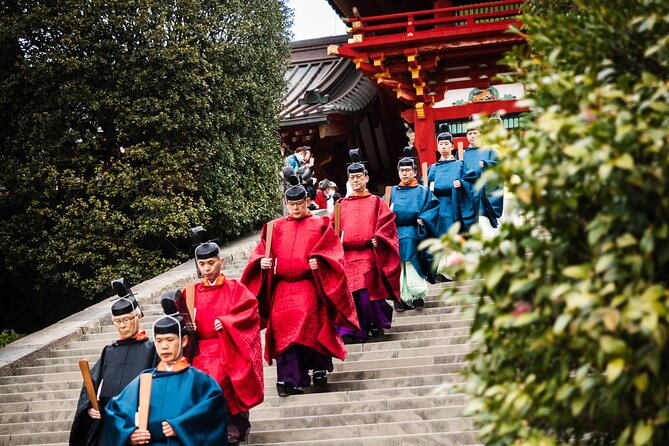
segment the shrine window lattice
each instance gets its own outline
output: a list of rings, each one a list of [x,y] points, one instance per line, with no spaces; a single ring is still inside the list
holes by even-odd
[[[466,129],[470,119],[458,119],[456,120],[451,120],[435,122],[435,137],[439,131],[439,125],[446,122],[449,126],[450,133],[455,137],[466,137]],[[514,113],[503,116],[502,119],[505,129],[509,130],[519,128],[521,127],[521,113]]]

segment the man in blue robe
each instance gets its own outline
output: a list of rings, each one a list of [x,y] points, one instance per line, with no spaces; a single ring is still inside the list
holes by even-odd
[[[480,148],[478,140],[480,136],[480,130],[477,123],[478,117],[472,114],[467,130],[467,139],[470,145],[465,149],[464,156],[464,161],[468,169],[472,170],[476,175],[477,181],[483,173],[488,168],[497,164],[498,160],[498,156],[495,150],[487,148]],[[503,189],[499,188],[491,188],[486,185],[479,191],[476,199],[478,203],[480,222],[483,227],[486,222],[481,221],[481,217],[487,219],[492,228],[498,228],[498,218],[502,217],[503,209]]]
[[[437,235],[439,236],[447,232],[455,222],[460,222],[460,232],[467,232],[473,224],[477,223],[479,210],[476,199],[477,195],[474,187],[478,176],[475,172],[471,171],[462,160],[457,160],[453,152],[453,136],[447,132],[442,132],[437,137],[437,143],[440,159],[428,169],[428,181],[431,189],[440,202]]]
[[[107,444],[118,446],[127,445],[167,445],[176,446],[227,445],[227,422],[228,410],[222,391],[216,381],[205,373],[190,366],[183,355],[183,348],[189,343],[185,325],[180,315],[160,317],[154,324],[154,342],[161,361],[157,367],[143,372],[152,374],[151,394],[147,429],[138,428],[135,421],[139,403],[140,377],[135,378],[120,394],[109,402],[105,409],[107,415],[105,428]]]
[[[400,282],[402,304],[395,302],[395,309],[399,311],[424,308],[424,300],[427,295],[428,289],[426,278],[432,275],[431,262],[424,257],[425,251],[419,253],[418,246],[425,239],[436,236],[439,214],[439,201],[427,187],[418,184],[416,177],[417,173],[417,167],[413,158],[406,156],[398,162],[398,172],[400,180],[400,184],[392,188],[390,200],[390,207],[396,215],[395,222],[397,226],[399,240],[401,269]]]

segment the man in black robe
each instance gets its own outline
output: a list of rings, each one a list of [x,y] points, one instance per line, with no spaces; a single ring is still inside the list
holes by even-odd
[[[82,389],[78,403],[73,424],[71,430],[69,442],[70,446],[96,446],[105,445],[104,428],[104,407],[110,399],[117,395],[136,377],[144,370],[154,367],[159,361],[153,342],[147,336],[144,330],[139,329],[141,319],[143,314],[136,300],[122,278],[112,284],[122,283],[121,289],[125,289],[127,293],[118,293],[122,296],[111,305],[112,321],[119,334],[120,339],[104,348],[99,359],[91,371],[92,380],[98,396],[100,411],[93,409],[86,390]]]

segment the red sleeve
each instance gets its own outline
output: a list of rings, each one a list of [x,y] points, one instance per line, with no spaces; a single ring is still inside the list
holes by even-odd
[[[258,302],[244,285],[234,280],[228,280],[230,309],[229,314],[217,317],[223,323],[223,330],[218,332],[221,343],[222,362],[226,365],[233,388],[238,399],[237,405],[242,411],[246,411],[264,401],[264,385],[262,355],[260,336],[260,321],[258,311]]]
[[[377,267],[389,294],[397,300],[400,301],[400,281],[401,265],[399,249],[399,242],[397,229],[395,221],[395,214],[386,204],[383,200],[379,199],[377,215],[377,224],[374,235],[377,241],[378,246],[374,249]]]
[[[309,257],[318,259],[318,269],[314,272],[314,276],[320,289],[329,305],[328,311],[336,311],[335,325],[348,326],[359,329],[358,317],[353,299],[346,280],[345,270],[344,251],[339,239],[330,225],[329,217],[323,217],[323,234],[321,238],[311,251]]]
[[[243,272],[240,280],[258,301],[258,310],[261,321],[261,329],[265,328],[267,322],[269,318],[270,286],[273,274],[271,269],[263,271],[260,266],[260,260],[265,256],[266,244],[265,240],[266,234],[266,223],[262,229],[260,242],[252,252],[249,257],[249,261]]]

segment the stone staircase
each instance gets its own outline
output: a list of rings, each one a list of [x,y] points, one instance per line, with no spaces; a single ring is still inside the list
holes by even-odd
[[[349,346],[349,355],[344,363],[336,360],[327,391],[280,398],[275,394],[276,368],[265,365],[265,402],[251,411],[252,430],[248,445],[335,445],[372,446],[470,445],[479,443],[471,419],[464,417],[465,396],[457,390],[463,379],[460,373],[469,350],[468,337],[472,316],[465,307],[447,304],[438,297],[445,284],[432,286],[425,309],[394,314],[393,326],[381,340]],[[77,362],[83,358],[94,364],[103,348],[117,337],[112,324],[88,332],[62,349],[51,350],[50,356],[38,358],[32,366],[18,368],[13,376],[0,376],[0,445],[67,445],[69,431],[82,382]],[[160,313],[159,305],[154,303],[143,307],[145,314],[141,327],[149,332],[152,324]],[[245,261],[226,262],[226,276],[239,279]],[[466,292],[467,284],[461,284],[461,292]]]

